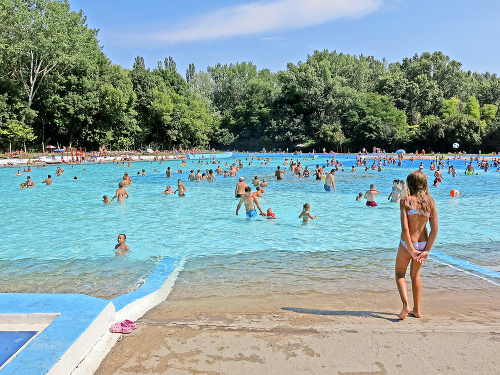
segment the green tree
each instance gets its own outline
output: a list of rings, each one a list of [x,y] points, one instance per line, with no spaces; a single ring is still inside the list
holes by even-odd
[[[81,62],[81,60],[92,59],[100,50],[96,39],[97,31],[86,27],[86,18],[82,12],[72,12],[68,0],[40,0],[34,1],[12,0],[1,0],[2,23],[1,44],[8,44],[7,48],[2,48],[3,58],[8,60],[7,67],[8,74],[24,89],[26,108],[30,109],[42,84],[51,77],[63,74]]]
[[[482,106],[480,110],[481,114],[481,120],[485,122],[486,125],[490,124],[496,117],[496,113],[497,115],[498,108],[496,105],[490,104],[486,104]]]
[[[9,141],[9,151],[12,152],[12,143],[22,143],[26,151],[26,142],[34,140],[36,138],[31,127],[18,120],[8,120],[5,126],[0,128],[0,135],[7,138]]]
[[[474,96],[470,96],[467,101],[465,107],[463,111],[463,113],[468,115],[475,119],[480,119],[481,115],[479,102]]]
[[[444,101],[440,111],[439,110],[439,115],[442,119],[450,117],[457,116],[460,112],[460,107],[461,103],[459,99],[452,97],[451,99],[447,100]]]

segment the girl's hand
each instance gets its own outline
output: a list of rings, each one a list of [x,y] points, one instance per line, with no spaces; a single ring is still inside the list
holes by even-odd
[[[425,251],[419,252],[421,253],[417,256],[416,261],[421,262],[419,263],[425,264],[427,259],[429,255],[429,251],[427,250],[423,250]]]

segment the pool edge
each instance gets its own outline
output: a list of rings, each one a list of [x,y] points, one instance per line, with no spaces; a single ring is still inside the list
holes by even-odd
[[[37,314],[42,313],[59,314],[57,318],[38,334],[24,349],[9,359],[9,363],[0,370],[0,374],[67,374],[94,374],[102,361],[120,338],[121,334],[109,332],[109,327],[115,322],[127,319],[135,320],[141,317],[148,311],[167,298],[185,264],[185,258],[170,258],[170,263],[166,262],[162,268],[162,263],[150,274],[141,288],[124,296],[117,305],[122,308],[117,309],[113,300],[106,300],[79,294],[42,294],[8,293],[0,294],[2,301],[15,301],[8,307],[4,307],[0,313],[15,315]],[[45,357],[46,353],[52,353],[52,359]]]

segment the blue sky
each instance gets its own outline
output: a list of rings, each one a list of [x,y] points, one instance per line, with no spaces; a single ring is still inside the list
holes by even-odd
[[[179,0],[175,1],[159,0],[136,1],[110,0],[69,0],[73,10],[84,10],[89,27],[100,29],[98,36],[104,52],[112,62],[131,69],[136,56],[143,56],[148,67],[153,68],[170,55],[177,63],[178,72],[184,76],[188,63],[194,63],[198,72],[218,63],[227,64],[245,61],[255,63],[259,69],[268,68],[272,71],[285,70],[288,62],[304,61],[316,50],[327,50],[351,54],[371,55],[380,60],[385,57],[389,62],[399,61],[416,53],[440,51],[463,64],[462,69],[480,72],[500,73],[500,53],[498,38],[500,34],[500,2],[493,0],[288,0]]]

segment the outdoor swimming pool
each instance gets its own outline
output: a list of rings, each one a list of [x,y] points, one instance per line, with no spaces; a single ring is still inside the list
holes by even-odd
[[[18,168],[1,168],[2,194],[2,240],[0,244],[0,292],[84,293],[93,296],[110,298],[137,288],[165,255],[187,257],[186,270],[200,285],[221,282],[237,287],[241,283],[264,290],[270,285],[294,283],[288,287],[306,294],[313,282],[336,281],[336,286],[359,281],[364,288],[376,277],[392,278],[394,260],[400,235],[399,206],[387,200],[394,178],[404,178],[420,164],[406,161],[402,168],[388,166],[381,172],[359,170],[353,174],[349,169],[355,160],[343,157],[345,171],[336,173],[337,193],[324,191],[322,182],[311,178],[295,178],[288,173],[282,181],[275,181],[274,174],[277,165],[283,166],[284,158],[273,158],[267,166],[256,160],[250,165],[243,159],[245,166],[239,173],[248,184],[256,176],[267,179],[269,186],[260,201],[263,209],[272,208],[279,220],[246,220],[243,208],[235,215],[238,200],[233,197],[237,178],[218,177],[216,182],[188,182],[189,169],[216,169],[216,165],[200,165],[191,160],[181,167],[179,161],[149,162],[134,162],[132,167],[108,164],[63,165],[65,172],[59,177],[55,175],[56,165],[15,176]],[[446,272],[453,273],[465,271],[500,285],[500,224],[498,214],[500,172],[478,170],[479,176],[464,176],[464,160],[451,162],[460,174],[455,178],[444,172],[445,181],[436,188],[430,188],[437,205],[440,229],[431,259],[457,267]],[[131,197],[123,204],[104,205],[100,200],[104,194],[112,197],[125,171],[133,178],[132,186],[127,189]],[[372,182],[381,191],[376,209],[354,200],[358,192],[366,192]],[[118,233],[126,233],[131,252],[127,257],[115,257],[114,248]],[[174,195],[159,195],[168,183],[175,190],[177,178],[181,178],[188,190],[184,199]],[[304,226],[298,217],[304,203],[311,203],[311,212],[319,218]],[[36,184],[34,189],[18,189],[28,173]],[[300,158],[301,163],[313,169],[316,164],[326,164],[325,158],[306,161]],[[180,168],[184,171],[167,180],[165,171],[169,165],[174,172]],[[433,268],[431,260],[427,272],[436,277],[442,276],[442,269]],[[50,187],[40,183],[50,173],[54,181]],[[454,199],[448,194],[453,188],[461,191],[460,197]],[[253,276],[249,282],[241,276],[250,269]],[[427,169],[431,161],[423,161],[432,184],[432,172]],[[472,276],[468,274],[461,279],[466,287]],[[147,173],[146,177],[135,176],[143,167]],[[221,159],[222,167],[227,161],[230,165],[234,159]]]

